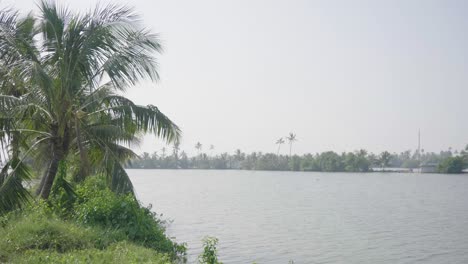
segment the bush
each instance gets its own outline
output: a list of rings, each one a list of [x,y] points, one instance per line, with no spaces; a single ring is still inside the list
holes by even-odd
[[[198,262],[201,264],[221,264],[223,263],[218,260],[217,251],[217,247],[218,239],[213,237],[205,237],[203,240],[204,249],[202,253],[200,254],[198,258]]]
[[[149,209],[141,206],[133,195],[129,194],[125,195],[116,194],[106,187],[106,185],[102,179],[98,177],[91,177],[76,188],[76,193],[78,198],[74,208],[74,215],[78,222],[83,224],[102,227],[108,230],[118,230],[122,232],[127,236],[129,240],[146,247],[148,247],[164,253],[168,253],[174,258],[185,255],[185,245],[180,245],[170,240],[165,234],[164,223],[158,219],[156,214]]]

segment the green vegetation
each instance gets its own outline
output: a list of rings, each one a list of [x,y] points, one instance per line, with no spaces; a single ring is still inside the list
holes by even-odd
[[[281,170],[304,171],[343,172],[367,172],[375,170],[385,170],[389,168],[405,168],[410,170],[418,168],[420,164],[430,163],[434,163],[438,164],[449,158],[455,158],[462,170],[458,170],[460,173],[468,164],[468,148],[459,152],[449,150],[438,153],[427,152],[421,151],[421,155],[416,151],[412,153],[409,150],[401,153],[392,153],[384,151],[378,155],[374,154],[362,149],[354,152],[345,152],[340,154],[332,151],[328,151],[316,154],[292,155],[293,156],[270,153],[254,152],[250,154],[243,153],[241,150],[237,150],[231,155],[227,153],[223,153],[215,156],[202,153],[202,145],[199,141],[195,147],[198,154],[190,158],[183,150],[177,156],[171,155],[158,155],[157,151],[152,154],[144,153],[141,158],[134,159],[127,167],[132,168],[157,169],[231,169],[254,170]],[[278,154],[281,146],[285,142],[282,137],[276,141]],[[295,135],[294,135],[292,142],[295,140]],[[179,145],[176,150],[179,151]]]
[[[44,251],[32,250],[26,251],[22,254],[14,258],[16,263],[79,263],[144,263],[163,264],[172,263],[167,256],[158,253],[148,249],[125,242],[118,242],[108,247],[104,250],[95,249],[95,248],[80,250],[74,250],[63,253],[59,253],[54,251]]]
[[[150,211],[151,208],[144,208],[140,206],[138,202],[132,194],[119,195],[106,188],[105,183],[99,178],[95,177],[88,180],[76,189],[77,197],[76,202],[71,211],[74,219],[83,224],[99,226],[103,228],[110,229],[116,228],[123,232],[127,238],[146,247],[155,249],[160,252],[173,252],[174,256],[180,253],[184,253],[185,249],[183,245],[178,245],[168,239],[164,233],[163,223],[158,219],[156,214]]]
[[[441,173],[461,173],[463,170],[466,163],[465,162],[463,157],[459,156],[457,157],[449,157],[445,159],[440,163],[438,167],[438,171]]]
[[[128,193],[134,190],[123,167],[124,163],[137,155],[129,148],[143,133],[150,132],[169,142],[177,140],[180,134],[179,128],[154,105],[140,106],[119,94],[141,80],[147,79],[158,80],[156,56],[162,49],[157,36],[142,27],[138,15],[130,8],[113,5],[98,5],[95,10],[80,14],[72,12],[52,2],[44,1],[39,4],[39,16],[31,14],[21,17],[13,10],[0,10],[0,143],[6,149],[4,166],[0,173],[0,212],[18,208],[31,197],[22,183],[34,177],[41,178],[36,192],[43,199],[48,199],[62,163],[66,164],[73,181],[79,182],[94,174],[102,174],[106,176],[108,186],[115,192]],[[31,170],[38,174],[32,175]]]
[[[142,207],[133,194],[133,187],[123,166],[137,155],[128,148],[145,132],[152,133],[167,142],[178,142],[181,130],[154,105],[140,106],[119,94],[143,79],[158,80],[156,56],[162,48],[156,35],[141,26],[140,19],[131,8],[112,5],[99,5],[92,11],[85,13],[75,13],[53,2],[44,1],[39,4],[39,14],[22,16],[12,9],[0,9],[0,143],[2,147],[0,179],[0,262],[23,263],[170,263],[185,258],[185,247],[170,240],[165,234],[164,223],[148,208]]]
[[[109,190],[103,177],[88,177],[88,179],[75,187],[75,197],[65,207],[62,201],[64,196],[68,196],[62,187],[56,188],[48,202],[39,202],[24,209],[11,212],[1,218],[0,239],[0,261],[21,263],[26,262],[46,262],[69,263],[72,259],[74,263],[84,263],[99,259],[100,263],[113,263],[115,259],[122,263],[142,262],[169,263],[178,259],[184,259],[185,253],[185,246],[174,243],[165,234],[164,225],[149,208],[141,207],[132,194],[118,194]]]
[[[218,255],[217,247],[218,239],[213,237],[204,237],[203,242],[204,248],[202,253],[200,254],[198,258],[198,262],[201,264],[223,264],[218,259],[217,253]]]

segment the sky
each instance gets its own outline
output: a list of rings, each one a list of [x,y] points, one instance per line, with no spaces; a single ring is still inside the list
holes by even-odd
[[[421,132],[421,143],[426,152],[463,148],[468,142],[468,86],[468,1],[443,0],[351,1],[325,0],[321,1],[275,0],[181,0],[163,1],[129,0],[120,3],[132,6],[142,16],[144,25],[160,36],[165,52],[158,57],[161,78],[157,83],[143,82],[127,91],[126,95],[137,103],[155,105],[181,127],[183,134],[181,149],[190,154],[196,153],[194,145],[200,141],[207,153],[210,145],[215,145],[214,153],[241,151],[276,152],[275,141],[293,131],[299,140],[293,144],[293,152],[298,154],[328,151],[352,151],[363,148],[376,153],[385,150],[396,152],[417,148],[419,128]],[[166,144],[153,136],[145,136],[141,146],[134,149],[137,153],[159,151]],[[37,9],[35,0],[2,0],[0,6],[13,6],[25,13]],[[88,0],[72,1],[57,1],[75,10],[86,10],[95,6],[97,2]],[[288,153],[288,147],[283,146],[281,152]]]

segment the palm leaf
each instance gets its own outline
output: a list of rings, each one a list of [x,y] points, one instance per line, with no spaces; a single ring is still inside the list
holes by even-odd
[[[7,212],[15,209],[20,208],[26,203],[30,201],[31,196],[28,190],[23,186],[23,182],[31,179],[31,174],[28,167],[24,163],[17,160],[18,159],[14,159],[7,162],[0,172],[0,214],[3,214]]]

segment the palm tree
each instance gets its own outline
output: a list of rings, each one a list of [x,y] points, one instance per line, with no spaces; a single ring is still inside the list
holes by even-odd
[[[212,143],[209,148],[210,152],[210,155],[213,156],[213,151],[215,147]]]
[[[158,78],[156,56],[162,49],[157,37],[139,25],[139,18],[132,9],[109,4],[84,14],[74,14],[52,2],[40,2],[40,17],[27,16],[21,19],[16,12],[5,10],[0,12],[0,110],[0,127],[2,142],[8,145],[10,152],[9,159],[0,174],[0,197],[15,200],[15,193],[24,193],[20,183],[29,176],[23,160],[28,156],[33,157],[39,167],[45,172],[40,184],[40,196],[44,199],[48,198],[60,164],[71,162],[73,156],[78,155],[79,159],[75,180],[81,180],[92,173],[101,172],[105,174],[112,189],[121,192],[130,192],[134,189],[121,163],[137,155],[126,147],[137,141],[141,133],[151,132],[169,142],[179,138],[180,129],[155,106],[141,106],[118,94],[143,79],[149,78],[155,82]]]
[[[284,144],[285,142],[283,138],[279,138],[276,142],[277,146],[278,144],[277,156],[279,156],[279,152],[280,150],[281,144]]]
[[[297,141],[296,136],[296,134],[295,134],[291,132],[290,134],[289,132],[289,136],[285,138],[288,140],[290,146],[290,150],[289,155],[291,158],[292,150],[292,145],[294,141]]]
[[[202,144],[200,142],[196,142],[198,143],[195,145],[196,150],[197,149],[198,154],[199,156],[202,148]]]

